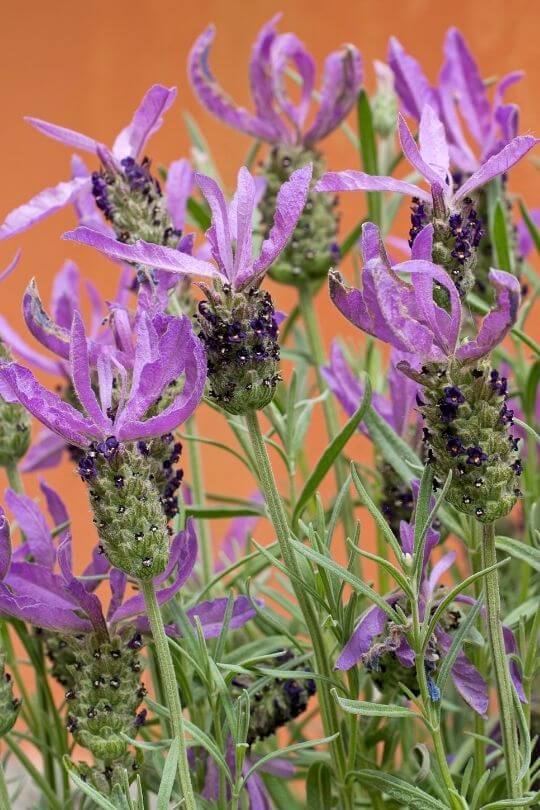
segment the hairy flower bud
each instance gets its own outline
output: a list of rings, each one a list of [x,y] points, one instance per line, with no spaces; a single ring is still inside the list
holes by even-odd
[[[226,411],[233,414],[244,414],[251,410],[261,410],[272,400],[277,383],[281,378],[279,372],[279,359],[278,328],[273,303],[269,293],[252,287],[238,292],[225,285],[218,284],[215,291],[208,291],[208,300],[200,303],[196,319],[200,328],[199,335],[206,349],[210,388],[209,396]]]
[[[491,268],[497,265],[494,249],[489,230],[486,228],[479,245],[475,273],[475,293],[491,306],[494,301],[495,295],[489,280],[489,273]],[[510,251],[513,256],[513,261],[507,270],[512,270],[516,277],[520,277],[523,259],[519,251],[519,239],[517,229],[512,220],[512,204],[506,192],[506,178],[503,174],[501,181],[501,210],[503,214]],[[477,201],[477,210],[484,221],[488,221],[488,201],[486,189],[478,189],[475,194]]]
[[[113,636],[109,639],[95,634],[83,637],[66,637],[66,642],[72,652],[74,661],[68,668],[71,674],[71,684],[65,695],[67,710],[67,727],[77,743],[90,751],[94,759],[93,766],[82,765],[78,766],[82,776],[108,795],[124,769],[132,769],[139,764],[129,749],[129,744],[125,737],[134,737],[140,725],[144,724],[145,712],[136,712],[146,693],[145,689],[140,680],[142,665],[138,652],[142,644],[141,637],[137,634],[132,637]]]
[[[113,436],[100,445],[93,445],[89,451],[79,462],[79,474],[89,484],[90,499],[95,521],[104,552],[112,565],[139,580],[153,579],[165,570],[169,555],[169,532],[161,495],[150,463],[144,454],[130,446],[120,445]]]
[[[289,242],[276,263],[269,271],[270,277],[279,282],[300,286],[310,280],[326,276],[329,268],[339,260],[339,247],[337,243],[337,236],[339,217],[336,208],[338,198],[334,195],[324,195],[316,193],[312,190],[308,194],[305,206]],[[272,226],[278,192],[294,171],[309,163],[313,164],[312,188],[324,171],[323,157],[317,152],[300,146],[274,146],[262,170],[267,183],[264,196],[259,206],[261,214],[263,231],[266,238]]]
[[[17,403],[9,403],[0,398],[0,466],[5,467],[18,462],[27,452],[30,442],[30,416],[27,410],[21,405]],[[5,344],[0,340],[0,363],[12,361],[11,354]]]
[[[0,649],[0,739],[10,731],[16,722],[22,702],[14,697],[11,675],[5,669],[5,653]]]
[[[247,742],[250,746],[257,740],[261,740],[275,733],[280,728],[305,711],[310,697],[316,693],[316,683],[311,679],[274,678],[256,691],[252,690],[257,679],[246,675],[237,675],[232,682],[234,696],[239,696],[246,689],[250,694],[250,716]],[[269,666],[279,667],[294,658],[293,653],[288,650],[276,656]],[[306,669],[303,665],[293,666],[288,669]]]
[[[428,461],[433,467],[435,484],[441,486],[451,470],[453,475],[446,499],[458,510],[484,523],[489,523],[508,514],[520,496],[519,479],[522,469],[517,448],[518,442],[509,429],[513,422],[513,411],[507,407],[507,381],[484,360],[472,367],[451,359],[448,363],[428,363],[416,377],[424,387],[422,401],[419,408],[424,420],[424,439]]]
[[[182,233],[174,229],[159,182],[151,175],[149,158],[145,158],[139,163],[132,157],[126,157],[120,161],[120,167],[107,167],[92,174],[92,191],[97,205],[114,228],[117,238],[123,242],[132,243],[140,239],[149,242],[175,248]]]

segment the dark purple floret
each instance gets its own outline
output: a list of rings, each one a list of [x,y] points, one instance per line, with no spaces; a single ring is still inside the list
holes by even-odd
[[[456,406],[465,403],[465,398],[459,388],[455,386],[450,386],[445,388],[443,392],[444,396],[444,402],[450,405]]]
[[[487,455],[480,446],[473,446],[466,449],[467,457],[467,464],[479,467],[489,459]]]

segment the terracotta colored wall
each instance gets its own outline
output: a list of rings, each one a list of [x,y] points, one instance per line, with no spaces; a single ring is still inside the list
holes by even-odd
[[[384,56],[389,34],[396,34],[410,51],[420,57],[430,75],[435,78],[441,59],[440,52],[443,33],[452,23],[460,26],[472,45],[486,76],[524,67],[528,77],[512,94],[522,108],[522,131],[540,132],[540,103],[537,90],[540,78],[538,2],[524,0],[445,4],[419,0],[391,2],[300,0],[278,3],[261,0],[249,3],[218,0],[196,3],[142,0],[95,0],[91,3],[31,0],[25,3],[4,3],[1,18],[0,74],[3,79],[1,144],[2,152],[2,213],[69,174],[69,150],[39,135],[23,122],[22,115],[30,114],[81,130],[107,141],[126,123],[143,92],[153,82],[179,85],[180,97],[159,134],[153,139],[150,151],[157,161],[167,162],[186,152],[188,145],[180,114],[182,106],[190,110],[204,129],[225,177],[231,183],[248,147],[248,139],[223,126],[199,108],[185,79],[185,59],[192,41],[210,20],[216,23],[219,32],[211,60],[216,74],[236,99],[249,105],[246,63],[256,31],[280,6],[285,11],[281,30],[295,30],[311,48],[320,66],[328,50],[350,39],[363,50],[368,80],[372,84],[372,58]],[[18,245],[25,251],[18,271],[1,287],[1,310],[15,323],[20,324],[20,296],[30,276],[36,274],[47,301],[52,275],[68,255],[77,260],[84,272],[92,274],[104,291],[112,294],[116,274],[112,266],[84,248],[69,247],[57,237],[75,221],[68,210],[9,243],[0,244],[0,265],[5,265]],[[72,469],[67,464],[48,478],[68,497],[74,518],[79,561],[96,539],[87,516],[86,496]],[[246,495],[253,486],[240,466],[231,466],[227,456],[211,452],[206,475],[210,490]],[[327,141],[328,162],[333,169],[356,166],[356,153],[339,132]],[[521,188],[530,206],[539,203],[537,171],[528,164],[515,173],[514,188]],[[326,339],[338,331],[353,337],[323,294],[318,305]],[[202,431],[207,434],[226,436],[223,425],[206,413],[202,417]],[[322,446],[321,431],[314,428],[310,445],[314,458]],[[360,199],[346,199],[346,225]],[[364,456],[368,445],[356,439],[355,454]],[[281,287],[277,296],[281,307],[287,308],[288,300]]]

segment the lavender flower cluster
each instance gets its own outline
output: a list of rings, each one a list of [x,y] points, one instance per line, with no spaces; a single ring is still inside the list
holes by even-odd
[[[61,238],[104,254],[119,277],[115,298],[103,300],[98,278],[86,279],[70,260],[56,274],[48,308],[31,279],[21,306],[30,341],[0,315],[0,463],[9,478],[0,514],[0,737],[7,751],[0,767],[0,806],[8,810],[32,781],[44,808],[252,808],[479,808],[534,807],[540,799],[538,649],[540,639],[538,434],[539,345],[527,329],[540,287],[530,259],[540,248],[539,214],[520,201],[521,221],[516,224],[512,168],[526,159],[538,140],[519,131],[519,109],[504,96],[522,74],[512,72],[490,88],[459,30],[448,30],[438,85],[432,86],[416,59],[391,38],[386,63],[375,62],[376,92],[367,95],[360,51],[348,43],[326,57],[320,93],[315,92],[316,63],[296,34],[278,32],[279,15],[263,26],[253,46],[249,72],[254,112],[237,106],[210,71],[211,26],[196,40],[187,61],[192,89],[207,112],[256,141],[259,169],[240,167],[234,194],[199,169],[200,148],[157,171],[146,149],[176,98],[176,89],[154,84],[111,146],[64,126],[29,117],[35,130],[75,150],[69,177],[10,212],[0,227],[1,239],[14,238],[61,208],[71,207],[77,224]],[[43,479],[37,499],[31,496],[32,476],[65,464],[90,509],[85,537],[78,537],[63,497]],[[219,494],[204,488],[208,444],[227,466],[242,463],[254,480],[254,493],[241,498],[226,484]],[[350,347],[334,335],[327,357],[315,308],[327,291],[338,312],[367,337]],[[363,170],[328,170],[321,141],[342,129],[364,160]],[[342,237],[338,192],[365,191],[370,215]],[[328,440],[318,460],[312,452],[313,417],[322,409]],[[278,308],[281,291],[272,281],[290,287],[298,302],[287,315]],[[400,236],[395,218],[403,198],[410,202],[410,229]],[[200,436],[199,412],[208,409],[219,436]],[[271,525],[271,544],[257,542],[262,518]],[[26,271],[19,254],[0,278]],[[352,254],[356,283],[352,287],[342,275]],[[357,156],[344,145],[342,165],[354,165]],[[364,540],[363,525],[372,521],[374,541]],[[397,178],[404,157],[414,175]],[[357,109],[358,133],[345,121]],[[287,90],[291,79],[300,85],[296,99]],[[93,552],[80,569],[79,560],[92,543]]]

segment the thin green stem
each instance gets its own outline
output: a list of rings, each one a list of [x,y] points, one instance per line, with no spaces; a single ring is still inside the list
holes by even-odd
[[[492,570],[485,577],[487,621],[488,637],[498,699],[503,748],[505,756],[506,779],[509,798],[518,799],[522,797],[522,787],[518,777],[520,766],[517,728],[514,708],[512,687],[502,628],[501,608],[498,577],[498,570]],[[482,550],[482,567],[487,568],[497,563],[494,523],[483,525]]]
[[[314,365],[318,388],[322,394],[329,389],[320,368],[325,362],[325,352],[313,303],[312,288],[308,285],[302,285],[299,291],[300,308]],[[339,434],[340,426],[335,401],[332,396],[327,396],[323,403],[326,427],[330,442]],[[346,495],[343,506],[343,517],[346,534],[349,538],[353,539],[355,526],[353,505],[350,494]],[[340,492],[347,478],[348,472],[347,465],[344,459],[340,457],[336,460],[335,471],[338,492]]]
[[[7,785],[4,771],[3,766],[0,760],[0,807],[6,810],[10,810],[11,806]]]
[[[24,488],[20,474],[16,463],[11,463],[6,466],[6,472],[9,484],[11,489],[18,493],[24,493]]]
[[[196,804],[191,780],[186,747],[182,709],[171,653],[153,583],[153,581],[140,581],[140,588],[143,595],[151,630],[169,712],[173,738],[179,739],[178,773],[186,810],[195,810]]]
[[[296,555],[292,546],[288,521],[276,483],[262,434],[257,411],[253,411],[246,413],[246,422],[255,458],[261,487],[280,547],[283,560],[291,576],[291,582],[299,606],[302,612],[313,647],[315,670],[329,680],[321,683],[319,695],[321,715],[325,735],[330,736],[340,731],[335,703],[329,690],[329,683],[332,679],[332,673],[318,615],[308,594],[300,585],[301,575]],[[341,733],[331,744],[331,754],[334,770],[338,780],[344,808],[350,809],[353,805],[350,789],[346,782],[347,763]]]
[[[193,438],[188,444],[188,452],[191,476],[191,485],[194,501],[198,505],[204,506],[205,500],[205,489],[204,485],[202,465],[196,422],[193,414],[187,421],[188,432]],[[198,523],[198,534],[201,552],[203,582],[205,583],[209,581],[213,573],[213,564],[211,538],[207,521],[201,519]]]

